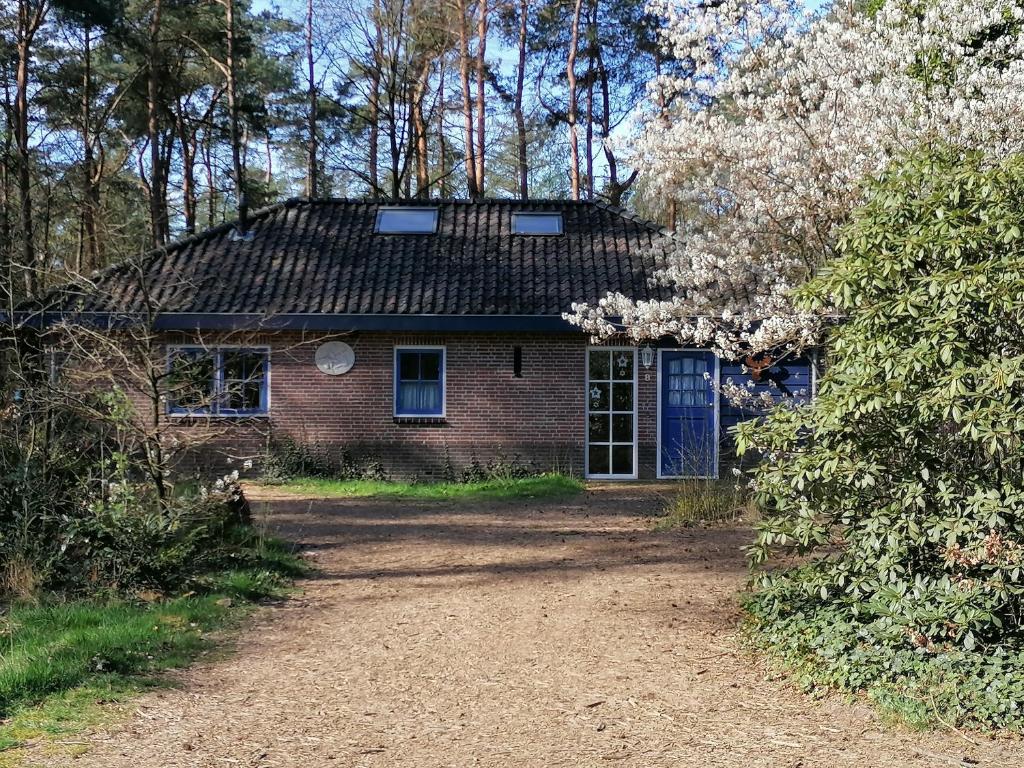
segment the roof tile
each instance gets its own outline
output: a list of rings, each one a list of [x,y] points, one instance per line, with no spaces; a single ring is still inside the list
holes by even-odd
[[[404,205],[437,205],[440,209],[438,232],[427,235],[375,235],[376,210],[383,203],[351,200],[291,200],[257,213],[251,218],[252,240],[234,240],[230,225],[223,225],[147,255],[142,262],[151,292],[164,312],[280,314],[307,313],[358,314],[559,315],[576,302],[595,302],[609,292],[622,292],[636,299],[665,298],[666,289],[652,285],[650,280],[672,235],[655,225],[600,203],[561,201],[410,201]],[[102,272],[95,280],[96,290],[78,294],[87,312],[131,312],[143,308],[144,296],[128,264]],[[564,217],[564,235],[520,236],[511,234],[511,213],[523,210],[561,211]]]

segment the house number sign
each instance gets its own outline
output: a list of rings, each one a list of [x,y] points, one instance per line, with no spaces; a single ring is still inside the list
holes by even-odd
[[[355,355],[351,346],[344,342],[332,341],[320,345],[315,352],[315,364],[322,373],[329,375],[339,375],[344,374],[351,370],[355,361]]]

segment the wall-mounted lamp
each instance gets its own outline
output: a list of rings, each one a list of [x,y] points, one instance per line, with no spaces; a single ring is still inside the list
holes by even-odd
[[[640,351],[641,362],[644,368],[650,368],[654,361],[654,349],[648,344],[643,347]]]

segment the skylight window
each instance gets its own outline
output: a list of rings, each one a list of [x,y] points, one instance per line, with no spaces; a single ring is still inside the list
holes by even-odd
[[[563,231],[562,213],[512,213],[512,228],[513,234],[522,235],[560,235]]]
[[[380,234],[433,234],[437,230],[438,209],[432,208],[394,207],[396,208],[382,208],[378,211],[375,231]]]

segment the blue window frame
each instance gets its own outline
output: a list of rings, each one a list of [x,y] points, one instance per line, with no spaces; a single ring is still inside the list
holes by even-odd
[[[266,414],[269,410],[269,350],[265,348],[224,347],[220,348],[190,347],[185,346],[170,348],[168,356],[168,379],[167,396],[168,414],[177,415],[249,416]]]
[[[445,415],[444,387],[445,381],[445,348],[422,348],[396,348],[394,375],[395,386],[394,397],[394,416],[427,416],[440,417]]]

